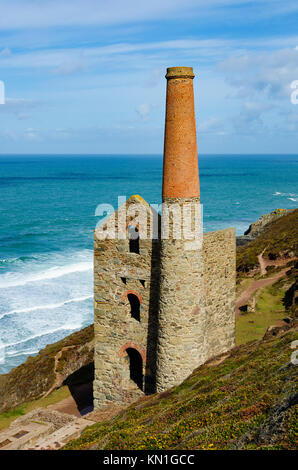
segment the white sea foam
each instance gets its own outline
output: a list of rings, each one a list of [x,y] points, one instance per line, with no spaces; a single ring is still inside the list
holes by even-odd
[[[18,309],[12,310],[1,315],[0,314],[0,319],[9,315],[31,312],[41,310],[51,310],[56,309],[68,304],[75,302],[80,302],[84,301],[93,297],[92,295],[87,295],[89,296],[80,297],[67,300],[59,303],[53,304],[42,305],[38,306],[30,307],[22,309]]]
[[[35,339],[55,333],[59,331],[73,331],[82,328],[82,322],[78,324],[64,325],[55,329],[47,330],[49,331],[40,332],[40,333],[16,342],[5,344],[3,341],[3,344],[5,348],[22,344]]]
[[[293,197],[297,197],[298,195],[298,194],[292,193],[288,193],[276,192],[272,195],[275,196],[289,197],[287,198]]]
[[[276,192],[272,195],[274,196],[285,197],[289,200],[294,201],[292,202],[297,202],[298,200],[298,194],[292,193],[288,193]]]
[[[93,254],[91,249],[82,249],[84,250],[45,253],[27,257],[16,258],[14,262],[6,266],[10,271],[0,275],[0,339],[4,344],[7,360],[1,368],[1,372],[5,373],[22,362],[25,357],[36,353],[48,343],[52,343],[92,322],[92,282]]]
[[[14,357],[26,355],[25,356],[36,354],[40,351],[37,349],[35,350],[31,350],[17,351],[7,352],[4,354],[8,357]]]
[[[37,272],[33,274],[15,273],[11,273],[4,275],[0,277],[0,288],[4,288],[22,286],[34,282],[50,280],[74,273],[80,272],[84,272],[92,270],[93,266],[93,262],[87,261],[75,263],[64,266],[58,266],[50,268],[44,271]]]

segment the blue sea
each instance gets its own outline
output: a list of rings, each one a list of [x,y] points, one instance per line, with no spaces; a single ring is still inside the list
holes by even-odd
[[[63,156],[9,156],[1,155],[0,160],[0,344],[4,359],[0,357],[0,373],[6,373],[48,344],[56,341],[93,322],[92,277],[93,261],[92,263],[93,231],[99,219],[95,215],[97,205],[103,203],[111,204],[117,209],[117,195],[141,194],[149,203],[161,203],[162,165],[162,156],[103,156]],[[201,198],[204,208],[204,232],[234,226],[239,236],[249,225],[263,214],[277,208],[294,208],[298,206],[297,169],[298,155],[199,155]]]

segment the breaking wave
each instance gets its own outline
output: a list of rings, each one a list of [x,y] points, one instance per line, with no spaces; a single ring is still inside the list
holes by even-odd
[[[58,328],[49,330],[48,331],[40,332],[40,333],[29,337],[19,341],[12,343],[4,344],[4,348],[18,345],[23,344],[35,339],[55,333],[59,331],[72,331],[80,329],[82,327],[82,323],[78,324],[64,325]]]
[[[4,275],[0,279],[0,289],[3,288],[23,286],[29,283],[53,279],[61,277],[70,274],[80,272],[85,272],[93,269],[93,262],[79,262],[81,263],[76,263],[65,266],[59,266],[53,267],[44,271],[33,274],[22,275],[13,273],[9,273]]]
[[[12,310],[1,315],[0,314],[0,319],[5,317],[6,316],[15,314],[24,313],[42,310],[51,310],[56,309],[68,304],[75,302],[81,302],[89,299],[93,297],[92,295],[87,295],[89,296],[80,297],[67,300],[59,303],[53,304],[43,305],[26,308],[22,309],[18,309]]]

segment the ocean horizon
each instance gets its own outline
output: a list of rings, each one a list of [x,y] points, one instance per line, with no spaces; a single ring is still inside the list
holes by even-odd
[[[25,361],[28,356],[37,354],[40,349],[93,322],[93,231],[99,220],[95,215],[96,207],[101,203],[112,204],[116,210],[118,196],[140,195],[150,204],[161,204],[162,168],[162,155],[70,155],[11,155],[0,155],[0,345],[4,347],[5,357],[0,366],[0,373],[5,373]],[[262,215],[278,208],[292,209],[298,206],[297,169],[298,155],[260,154],[231,154],[199,154],[200,185],[204,219],[203,228],[204,232],[235,226],[237,235],[242,235],[249,225]]]

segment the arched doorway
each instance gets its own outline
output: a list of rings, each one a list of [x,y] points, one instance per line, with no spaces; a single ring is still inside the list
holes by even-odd
[[[142,358],[140,354],[136,349],[132,348],[127,348],[126,351],[129,358],[129,364],[130,378],[142,391],[143,389],[143,363]]]
[[[129,246],[129,252],[131,253],[135,253],[139,254],[139,231],[137,227],[133,225],[129,225],[127,229],[128,230]]]

